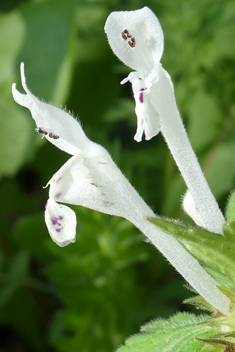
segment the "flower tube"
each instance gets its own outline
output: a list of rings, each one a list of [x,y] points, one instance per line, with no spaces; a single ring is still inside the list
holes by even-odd
[[[210,231],[219,234],[223,234],[223,227],[225,220],[209,187],[191,145],[182,122],[176,103],[175,98],[173,84],[169,75],[163,68],[160,62],[163,53],[164,43],[164,38],[161,26],[157,18],[154,14],[147,6],[143,8],[135,11],[115,12],[111,13],[107,19],[105,26],[105,30],[110,45],[113,51],[121,61],[135,71],[130,73],[128,77],[121,82],[122,84],[131,81],[135,100],[135,109],[137,117],[137,130],[134,138],[139,142],[142,138],[143,132],[147,140],[161,132],[174,158],[201,217],[205,228]]]
[[[14,100],[19,104],[29,109],[37,126],[37,130],[44,135],[52,143],[72,156],[55,174],[48,183],[50,187],[48,200],[45,207],[45,221],[51,237],[59,246],[63,247],[76,240],[76,217],[74,211],[61,203],[83,206],[106,214],[118,216],[125,218],[134,224],[168,260],[196,291],[200,294],[214,307],[224,314],[229,314],[230,300],[217,289],[217,283],[183,247],[175,238],[165,233],[149,222],[145,217],[156,217],[152,211],[132,186],[115,164],[106,150],[101,146],[89,140],[84,133],[79,122],[66,112],[46,103],[39,101],[27,88],[24,72],[24,65],[21,63],[21,76],[22,84],[26,94],[21,94],[13,83],[12,91]]]

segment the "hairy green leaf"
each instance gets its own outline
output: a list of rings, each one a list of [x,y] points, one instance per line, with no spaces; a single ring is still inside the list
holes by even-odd
[[[225,231],[225,236],[217,235],[200,228],[187,228],[178,221],[174,221],[157,218],[153,218],[148,220],[165,232],[173,236],[197,259],[204,265],[218,272],[231,280],[235,285],[235,259],[234,255],[235,251],[235,240],[234,242],[235,231],[231,240],[231,236],[226,236],[227,231]]]
[[[205,315],[197,316],[187,313],[180,313],[167,320],[161,320],[161,319],[153,321],[141,328],[141,333],[143,334],[133,336],[126,341],[125,346],[119,347],[118,352],[151,352],[155,351],[168,352],[200,352],[203,346],[203,342],[199,340],[213,336],[216,330],[213,326],[208,323],[203,324],[208,317]]]

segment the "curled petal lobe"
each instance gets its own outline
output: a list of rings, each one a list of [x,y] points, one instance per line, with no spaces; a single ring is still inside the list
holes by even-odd
[[[164,35],[160,24],[156,16],[147,6],[142,9],[131,11],[112,12],[107,19],[105,26],[105,30],[110,45],[113,51],[122,62],[134,70],[146,75],[150,72],[156,63],[159,63],[163,53],[164,45]]]
[[[58,246],[62,247],[66,246],[71,243],[75,242],[76,238],[76,216],[73,210],[66,206],[61,204],[58,204],[53,198],[49,198],[46,204],[45,211],[45,221],[50,235],[52,239]]]
[[[14,83],[12,87],[13,99],[19,104],[29,109],[37,126],[37,131],[47,138],[50,142],[60,149],[72,155],[78,154],[82,149],[86,149],[89,142],[89,140],[84,133],[79,122],[75,118],[65,111],[62,110],[55,106],[42,102],[31,93],[27,86],[24,71],[24,64],[21,62],[21,77],[22,85],[26,93],[27,94],[23,94],[18,91]]]

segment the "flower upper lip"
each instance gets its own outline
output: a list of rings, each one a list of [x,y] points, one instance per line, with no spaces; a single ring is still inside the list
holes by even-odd
[[[105,30],[110,45],[113,51],[122,62],[145,77],[151,71],[155,64],[159,63],[163,54],[164,44],[164,35],[160,24],[156,16],[147,6],[141,9],[133,11],[128,11],[112,12],[107,19],[105,25]],[[123,33],[125,34],[125,30],[131,36],[125,40]],[[131,39],[134,40],[135,45],[130,45]]]
[[[45,138],[49,140],[53,144],[60,149],[71,155],[76,155],[82,150],[87,149],[89,144],[93,143],[85,135],[78,120],[65,111],[55,106],[43,102],[38,99],[31,93],[26,84],[24,69],[24,63],[21,63],[21,77],[22,85],[26,93],[27,94],[23,94],[18,91],[15,84],[13,84],[12,89],[13,96],[16,102],[21,105],[30,109],[38,129],[44,133]]]

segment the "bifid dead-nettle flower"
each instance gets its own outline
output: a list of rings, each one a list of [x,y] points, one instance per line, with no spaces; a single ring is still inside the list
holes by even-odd
[[[13,83],[12,90],[14,100],[19,104],[29,109],[37,126],[36,130],[43,135],[46,139],[59,148],[72,156],[55,174],[49,182],[50,187],[48,200],[45,207],[45,221],[52,238],[61,248],[76,240],[76,217],[74,211],[62,203],[79,205],[108,214],[123,217],[130,221],[147,237],[190,284],[194,289],[223,314],[229,313],[230,300],[217,289],[217,283],[183,247],[175,238],[165,233],[149,222],[145,217],[156,217],[152,211],[134,189],[115,164],[109,154],[104,148],[88,139],[84,133],[79,122],[66,112],[52,105],[42,102],[33,95],[27,87],[24,72],[24,66],[22,62],[21,67],[21,81],[26,94],[21,94]]]
[[[137,118],[137,131],[134,137],[136,141],[140,142],[144,133],[147,140],[161,132],[175,160],[189,191],[190,196],[185,199],[184,206],[185,209],[196,222],[210,231],[219,234],[223,234],[223,227],[225,220],[211,191],[207,183],[191,145],[182,122],[176,103],[173,84],[170,76],[167,71],[163,68],[160,62],[163,53],[164,43],[164,35],[160,24],[156,16],[147,6],[139,10],[114,12],[108,16],[105,26],[105,30],[110,45],[113,51],[122,62],[134,70],[121,83],[131,82],[135,100],[135,107]],[[186,206],[190,204],[189,208]]]
[[[149,8],[145,7],[140,10],[115,12],[111,13],[108,18],[105,25],[105,31],[107,35],[110,46],[120,60],[135,71],[130,73],[127,78],[122,81],[121,84],[131,81],[136,105],[137,125],[137,130],[134,139],[138,142],[142,140],[143,132],[147,141],[160,132],[160,121],[152,104],[150,98],[152,84],[158,77],[158,71],[160,67],[160,61],[163,53],[164,45],[164,35],[160,24],[157,18]]]

